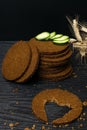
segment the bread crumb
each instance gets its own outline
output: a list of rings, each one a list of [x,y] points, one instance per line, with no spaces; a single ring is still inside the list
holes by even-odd
[[[10,122],[9,127],[14,127],[14,125],[15,124],[11,123]]]
[[[14,115],[14,112],[11,112],[11,115]]]
[[[32,85],[36,87],[38,85],[34,84]]]
[[[14,126],[14,123],[10,123],[9,126],[11,130],[13,130]]]
[[[16,101],[16,105],[20,104],[18,103],[20,102]]]
[[[57,86],[61,88],[62,86],[63,85],[59,85]]]
[[[83,115],[84,116],[87,114],[84,112]]]
[[[76,75],[76,73],[74,72],[71,74]]]
[[[74,78],[77,78],[77,75],[74,71],[72,74]]]
[[[61,126],[63,125],[59,125],[59,128],[63,127]]]
[[[7,122],[4,122],[4,125],[7,125]]]
[[[9,123],[9,127],[12,129],[14,129],[12,128],[16,126],[19,125],[19,122],[15,122],[17,123]]]
[[[19,122],[17,122],[16,121],[15,126],[19,125]]]
[[[73,130],[75,130],[73,126],[72,129]]]
[[[48,127],[47,130],[50,130],[50,127]]]
[[[82,120],[84,118],[81,117],[78,119]]]
[[[52,126],[55,128],[58,126],[54,125]]]
[[[66,127],[67,127],[70,125],[68,124],[63,125]]]
[[[87,86],[84,87],[87,88]]]
[[[31,129],[34,130],[35,130],[35,127],[37,126],[33,125]]]
[[[87,101],[84,101],[83,104],[83,106],[87,106]]]
[[[48,125],[48,122],[46,122],[46,125]]]
[[[77,75],[72,76],[75,78],[77,78]]]
[[[24,130],[35,130],[36,125],[34,123],[33,125],[30,129],[29,127],[24,128]]]
[[[18,92],[19,89],[17,88],[16,88],[11,91],[15,93]]]
[[[81,123],[78,128],[84,127],[83,126],[83,124]]]
[[[78,92],[82,91],[80,90],[79,88]]]
[[[46,130],[44,125],[43,127],[42,125],[41,130]]]
[[[25,128],[23,129],[25,130],[30,130],[32,129],[27,127]]]
[[[87,119],[83,118],[83,122],[84,121]]]

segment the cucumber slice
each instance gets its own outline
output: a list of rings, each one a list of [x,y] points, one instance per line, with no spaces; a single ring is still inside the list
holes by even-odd
[[[60,41],[69,39],[69,36],[63,35],[62,37],[54,39],[52,40],[59,40]]]
[[[63,34],[57,34],[51,38],[51,39],[55,40],[53,39],[59,38],[63,36]]]
[[[50,39],[56,35],[56,32],[52,32],[51,34],[50,32],[50,38],[49,36]]]
[[[46,38],[46,40],[50,40],[52,37],[56,35],[56,32],[52,32],[52,34],[51,32],[48,38]]]
[[[65,39],[67,40],[53,40],[53,43],[60,44],[62,45],[68,43],[69,41],[69,39]]]
[[[39,34],[35,37],[37,40],[44,40],[50,36],[50,33],[48,32],[43,32]]]

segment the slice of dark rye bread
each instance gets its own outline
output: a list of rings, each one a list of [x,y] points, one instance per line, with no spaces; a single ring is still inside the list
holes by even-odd
[[[58,125],[67,124],[78,118],[81,114],[83,109],[82,101],[81,100],[78,96],[73,93],[70,92],[66,90],[54,88],[55,89],[48,89],[44,90],[36,95],[33,99],[32,102],[32,108],[33,112],[37,118],[47,123],[49,122],[49,121],[46,111],[45,107],[48,102],[52,102],[57,104],[59,106],[66,106],[71,109],[63,115],[63,116],[56,119],[52,121],[52,124]]]
[[[59,63],[64,61],[68,59],[72,56],[72,51],[70,49],[66,54],[57,58],[41,58],[41,61],[47,63]]]
[[[28,81],[33,75],[37,69],[38,68],[39,60],[39,53],[37,47],[35,45],[28,42],[27,43],[29,47],[30,45],[31,51],[31,61],[27,69],[23,75],[22,74],[22,78],[21,76],[17,81],[16,79],[16,82],[21,83]]]
[[[31,50],[27,43],[23,41],[18,41],[20,42],[17,42],[11,46],[9,50],[7,52],[3,60],[2,65],[2,75],[3,75],[5,79],[10,80],[15,80],[21,77],[25,72],[27,68],[30,63],[31,59]]]
[[[50,72],[51,73],[55,73],[53,72],[57,73],[60,72],[64,70],[68,64],[70,64],[68,61],[67,63],[61,66],[51,67],[42,67],[44,68],[40,67],[38,69],[38,73],[40,73],[45,74],[43,73],[48,74]]]
[[[65,69],[65,67],[62,67],[58,68],[60,67],[56,68],[58,67],[52,69],[48,69],[44,70],[46,69],[41,69],[40,71],[40,68],[38,73],[41,75],[46,75],[44,74],[48,75],[49,73],[54,74],[59,73]]]
[[[47,54],[45,55],[49,54],[47,55],[53,55],[61,53],[69,47],[69,44],[61,45],[63,46],[59,45],[55,45],[52,41],[41,41],[37,40],[34,38],[33,38],[29,40],[30,43],[35,45],[35,47],[36,45],[40,53],[40,55]]]
[[[48,59],[53,58],[57,58],[61,57],[65,55],[71,50],[70,46],[68,46],[65,50],[60,53],[56,54],[41,54],[41,56],[39,57],[44,58],[50,58]]]
[[[68,60],[65,60],[61,62],[40,62],[40,66],[41,68],[46,67],[52,67],[52,68],[60,66],[62,67],[69,62],[70,62],[70,59],[66,59]]]
[[[70,76],[72,71],[72,69],[71,65],[68,65],[64,68],[66,69],[62,69],[64,70],[58,73],[53,72],[55,73],[50,73],[50,72],[47,74],[39,74],[41,78],[48,79],[52,79],[53,80],[57,79],[60,80]]]

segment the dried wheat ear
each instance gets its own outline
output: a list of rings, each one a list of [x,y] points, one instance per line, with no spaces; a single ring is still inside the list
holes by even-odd
[[[86,22],[83,23],[79,22],[79,17],[77,16],[73,19],[67,16],[66,17],[72,29],[73,33],[75,37],[76,38],[70,38],[70,42],[71,42],[73,46],[73,51],[75,47],[78,51],[77,55],[76,53],[76,58],[80,58],[81,65],[82,64],[87,64],[87,26]]]

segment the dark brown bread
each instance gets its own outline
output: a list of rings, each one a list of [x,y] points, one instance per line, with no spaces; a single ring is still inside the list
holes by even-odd
[[[42,63],[43,62],[50,63],[58,63],[59,61],[59,63],[64,61],[68,59],[72,56],[72,51],[71,50],[69,51],[64,55],[57,58],[48,58],[44,57],[46,58],[41,58]]]
[[[54,67],[56,68],[52,67],[54,68],[48,68],[50,67],[46,68],[46,67],[41,69],[37,69],[39,70],[39,74],[47,74],[52,73],[50,74],[54,73],[58,73],[64,70],[65,69],[65,65],[64,67]]]
[[[63,70],[57,73],[56,72],[52,73],[50,72],[46,74],[47,73],[43,73],[39,74],[41,78],[45,79],[49,79],[53,80],[57,79],[56,80],[66,79],[64,78],[69,77],[72,71],[72,69],[71,65],[67,65]]]
[[[65,55],[70,51],[71,51],[70,46],[68,46],[65,50],[60,53],[56,54],[41,54],[41,58],[50,58],[48,59],[53,58],[57,58],[61,57]]]
[[[66,106],[70,108],[69,112],[65,113],[65,115],[64,116],[59,118],[52,121],[52,124],[58,125],[61,124],[66,124],[71,122],[80,116],[80,115],[82,111],[82,103],[78,96],[77,96],[74,94],[66,90],[58,89],[54,88],[56,89],[50,89],[44,90],[36,95],[33,99],[32,104],[32,108],[33,112],[36,116],[38,118],[45,122],[49,122],[48,121],[47,115],[45,110],[45,106],[47,102],[53,102],[57,104],[59,106]]]
[[[39,61],[39,55],[37,47],[32,44],[28,42],[26,43],[30,46],[32,55],[31,56],[31,61],[26,71],[22,76],[20,79],[16,80],[16,82],[21,83],[29,80],[31,77],[35,72],[38,67]]]
[[[57,54],[61,53],[69,47],[69,44],[64,45],[60,46],[62,45],[56,45],[51,41],[41,41],[37,40],[34,38],[33,38],[29,40],[30,43],[36,45],[41,55],[42,54]]]
[[[2,64],[2,73],[5,79],[6,78],[8,80],[15,80],[22,76],[24,72],[25,72],[27,68],[30,63],[31,59],[31,52],[30,48],[27,43],[23,41],[20,41],[18,42],[13,45],[12,46],[8,51],[6,54]]]
[[[51,68],[61,66],[62,67],[69,62],[69,59],[68,59],[66,60],[65,60],[61,62],[42,62],[41,60],[40,65],[43,69],[43,67],[53,67]]]

